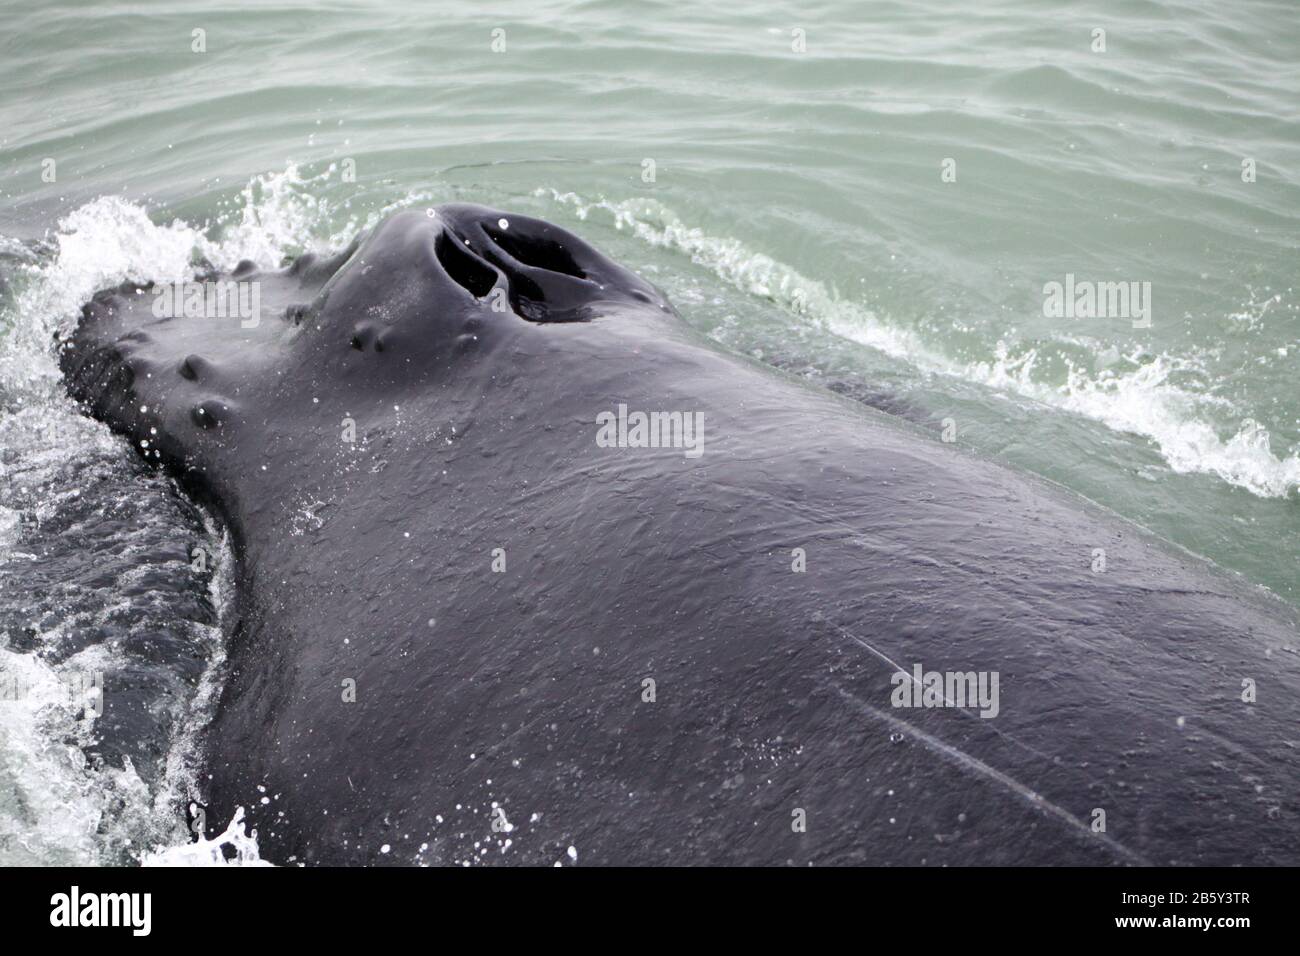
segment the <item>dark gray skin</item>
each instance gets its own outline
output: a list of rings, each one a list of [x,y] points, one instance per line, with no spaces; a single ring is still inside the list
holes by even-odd
[[[1058,488],[929,439],[879,413],[719,351],[690,331],[653,288],[557,226],[473,206],[396,214],[345,255],[275,273],[235,272],[261,284],[263,322],[247,331],[231,320],[153,318],[149,293],[123,289],[95,299],[62,356],[71,393],[167,468],[229,525],[237,558],[237,617],[224,692],[207,740],[209,821],[219,827],[244,805],[267,860],[321,864],[509,862],[602,864],[1300,864],[1300,666],[1293,609]],[[1001,711],[893,708],[891,675],[918,662],[927,670],[998,671]],[[633,410],[703,412],[704,451],[598,447],[596,416],[622,402]],[[1242,702],[1242,678],[1257,681],[1258,703]],[[494,801],[514,830],[492,830]],[[792,571],[794,548],[806,550],[807,571]],[[356,443],[343,441],[344,418],[356,421]],[[506,571],[492,571],[495,548],[505,549]],[[1105,549],[1106,571],[1093,571],[1095,548]]]

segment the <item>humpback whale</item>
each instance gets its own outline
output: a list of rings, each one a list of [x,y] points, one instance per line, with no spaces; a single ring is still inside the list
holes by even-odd
[[[216,514],[232,538],[236,586],[224,686],[204,743],[206,801],[213,824],[245,807],[266,859],[283,864],[1300,864],[1300,664],[1293,607],[1058,486],[932,439],[910,424],[726,351],[690,329],[656,288],[557,225],[476,205],[397,212],[335,257],[304,256],[278,272],[241,266],[200,282],[255,283],[262,317],[156,314],[154,287],[128,284],[96,295],[60,346],[68,392]]]

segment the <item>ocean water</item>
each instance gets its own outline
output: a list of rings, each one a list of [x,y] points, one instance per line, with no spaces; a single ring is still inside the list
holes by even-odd
[[[1292,0],[960,3],[953,0],[696,5],[610,0],[548,4],[401,2],[102,4],[0,0],[0,862],[206,862],[222,856],[208,844],[186,850],[183,802],[202,793],[193,738],[212,707],[222,661],[223,547],[213,524],[63,397],[51,339],[96,289],[125,280],[184,279],[201,263],[275,265],[307,249],[337,248],[393,208],[464,199],[551,219],[571,228],[664,288],[687,321],[732,348],[904,416],[934,435],[1059,482],[1292,601],[1300,601],[1300,301],[1300,10]],[[1052,315],[1047,286],[1125,283],[1130,307]],[[225,842],[253,862],[257,847],[234,820]],[[86,674],[128,689],[105,710]]]

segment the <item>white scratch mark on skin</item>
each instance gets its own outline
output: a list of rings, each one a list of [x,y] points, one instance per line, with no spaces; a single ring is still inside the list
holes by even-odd
[[[920,686],[910,672],[864,640],[840,626],[835,625],[841,634],[859,645],[906,677],[914,685]],[[1053,757],[1011,736],[990,725],[985,728],[999,737],[1047,761],[1051,761]],[[968,709],[958,707],[955,702],[944,693],[944,700],[946,705],[968,719],[983,720]]]
[[[1083,821],[1020,782],[963,751],[925,732],[906,722],[867,704],[840,688],[840,695],[873,716],[885,722],[898,731],[912,736],[929,748],[952,759],[957,764],[999,784],[1022,798],[1032,806],[1055,817],[1079,832],[1086,838],[1100,841],[1117,855],[1136,865],[1151,866],[1150,862],[1104,833],[1096,833]]]

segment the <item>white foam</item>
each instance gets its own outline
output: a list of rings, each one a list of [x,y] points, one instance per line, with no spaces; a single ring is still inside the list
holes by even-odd
[[[0,505],[0,563],[7,561],[14,546],[19,540],[21,530],[22,518],[21,513]]]
[[[1227,439],[1221,438],[1218,429],[1197,415],[1207,406],[1224,404],[1223,400],[1197,394],[1170,381],[1176,373],[1199,369],[1195,359],[1179,359],[1164,355],[1143,358],[1130,372],[1103,370],[1095,374],[1070,366],[1065,385],[1053,386],[1034,381],[1032,371],[1037,354],[1034,349],[1013,357],[1005,344],[1000,344],[995,361],[969,365],[964,372],[968,379],[1052,405],[1102,423],[1113,430],[1148,437],[1174,472],[1210,474],[1262,497],[1285,497],[1300,485],[1300,460],[1295,456],[1280,458],[1271,452],[1269,431],[1250,418],[1242,419],[1238,430]]]
[[[197,233],[185,226],[160,227],[150,221],[144,209],[116,197],[102,197],[84,205],[60,220],[54,239],[55,257],[47,264],[26,266],[25,284],[14,304],[15,323],[0,357],[0,383],[29,399],[50,400],[62,395],[59,374],[51,347],[54,331],[71,321],[96,291],[130,280],[175,279],[191,275],[190,259]]]
[[[0,865],[91,865],[111,860],[134,840],[132,835],[152,829],[146,787],[128,760],[124,767],[91,771],[82,750],[92,742],[95,713],[75,691],[77,676],[103,665],[94,648],[53,668],[36,656],[0,648],[0,757]]]
[[[361,226],[353,221],[331,234],[317,235],[330,208],[310,190],[331,175],[328,171],[306,180],[292,163],[284,171],[254,177],[241,192],[238,200],[211,226],[214,237],[180,220],[155,225],[145,207],[112,195],[96,198],[60,219],[52,240],[56,252],[51,262],[26,266],[26,282],[14,305],[15,327],[0,358],[0,382],[15,390],[38,383],[40,396],[50,398],[61,389],[50,344],[55,330],[72,323],[95,292],[126,282],[176,282],[191,279],[203,261],[227,270],[245,258],[265,269],[278,268],[286,257],[310,248],[331,251],[345,245]]]
[[[103,809],[86,789],[85,758],[77,745],[64,742],[64,736],[71,730],[75,738],[85,737],[72,714],[67,689],[53,669],[33,655],[0,649],[0,752],[0,792],[7,796],[0,800],[0,862],[5,865],[84,864],[94,862],[98,853],[94,837]]]
[[[157,849],[144,854],[140,865],[148,867],[198,867],[219,866],[264,867],[273,865],[261,859],[256,840],[256,830],[251,835],[246,832],[243,807],[238,807],[226,830],[211,840],[201,839],[197,842]],[[227,859],[224,851],[227,846],[234,851],[233,859]]]

